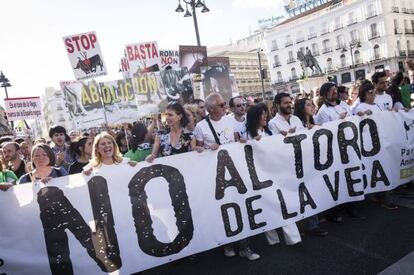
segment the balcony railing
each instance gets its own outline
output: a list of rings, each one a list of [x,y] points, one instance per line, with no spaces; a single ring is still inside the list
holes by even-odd
[[[369,33],[368,40],[372,40],[380,37],[380,34],[376,32],[374,34],[374,32],[370,34]]]
[[[343,29],[343,25],[341,24],[334,26],[334,31],[336,31],[342,29]]]
[[[272,46],[271,51],[274,52],[272,51],[277,51],[278,49],[278,47],[276,46]]]
[[[406,57],[407,55],[406,51],[404,50],[400,50],[399,52],[399,56],[402,57]]]
[[[287,60],[287,64],[290,64],[295,62],[297,61],[293,58],[288,58]]]
[[[401,8],[401,12],[404,13],[409,13],[407,8]]]
[[[370,12],[368,13],[366,18],[367,20],[377,16],[378,15],[376,11],[372,11],[374,12]]]
[[[359,22],[355,19],[353,20],[351,20],[349,21],[347,26],[350,26],[358,23]]]
[[[328,30],[323,30],[321,34],[321,36],[325,35],[330,33],[330,31]]]
[[[331,47],[327,47],[322,49],[322,53],[325,54],[331,52],[332,52],[332,48]]]
[[[372,62],[376,61],[381,60],[381,56],[379,55],[374,55],[372,60],[370,61]]]
[[[405,34],[414,34],[414,32],[412,28],[405,28]]]
[[[310,40],[317,37],[317,34],[315,33],[310,34],[308,36],[308,40]]]
[[[288,47],[293,45],[293,42],[292,41],[288,41],[285,43],[285,47]]]
[[[320,54],[318,50],[312,50],[312,55],[315,56],[319,56]]]
[[[273,68],[280,67],[281,65],[281,63],[280,62],[276,62],[273,64]]]
[[[359,59],[355,58],[355,65],[358,65],[363,64],[363,61],[360,57]]]
[[[393,6],[392,8],[392,12],[397,13],[399,13],[399,7]]]
[[[336,50],[344,49],[346,47],[344,43],[338,43],[335,47]]]
[[[414,14],[414,9],[408,9],[408,12],[412,14]]]
[[[275,85],[276,85],[284,83],[284,82],[283,78],[279,78],[272,84]]]
[[[327,72],[331,72],[335,71],[334,67],[332,66],[328,66],[326,69]]]
[[[299,38],[297,38],[296,43],[297,44],[301,43],[305,41],[305,38],[303,37]]]
[[[401,28],[395,28],[394,31],[395,34],[402,34],[403,33]]]
[[[414,50],[408,50],[408,55],[409,57],[413,57],[414,55]]]
[[[294,81],[299,79],[297,75],[292,75],[294,76],[289,77],[289,81]]]
[[[341,63],[339,67],[341,69],[343,69],[349,67],[349,65],[345,62],[346,63]]]

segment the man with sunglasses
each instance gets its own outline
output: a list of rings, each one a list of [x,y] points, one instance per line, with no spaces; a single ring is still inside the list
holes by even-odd
[[[233,121],[236,135],[236,140],[239,140],[240,138],[245,136],[246,132],[246,103],[243,97],[242,96],[238,96],[230,99],[229,104],[230,109],[232,113],[233,114],[229,114],[230,119]]]
[[[201,152],[200,146],[206,149],[217,150],[221,144],[222,145],[230,143],[235,141],[235,130],[233,120],[228,116],[226,116],[226,103],[220,94],[216,93],[211,93],[205,100],[205,105],[208,112],[208,116],[197,124],[194,131],[194,135],[196,139],[197,151]],[[247,238],[238,242],[239,244],[239,256],[246,258],[249,260],[256,260],[260,258],[260,255],[252,251],[249,246],[249,239]],[[234,257],[236,254],[231,244],[224,246],[224,254],[228,257]]]

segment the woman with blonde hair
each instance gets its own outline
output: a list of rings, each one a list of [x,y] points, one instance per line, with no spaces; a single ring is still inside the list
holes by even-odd
[[[102,132],[96,136],[94,140],[92,152],[92,157],[88,165],[85,166],[84,170],[84,174],[88,175],[94,170],[98,170],[106,166],[118,165],[127,161],[128,160],[124,159],[115,140],[113,136],[106,132]],[[129,166],[135,166],[137,162],[128,161]]]

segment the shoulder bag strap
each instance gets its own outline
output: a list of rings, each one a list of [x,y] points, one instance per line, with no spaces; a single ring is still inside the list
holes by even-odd
[[[213,135],[215,140],[218,145],[221,145],[220,141],[214,128],[212,124],[211,123],[209,116],[208,115],[205,119],[207,122]]]

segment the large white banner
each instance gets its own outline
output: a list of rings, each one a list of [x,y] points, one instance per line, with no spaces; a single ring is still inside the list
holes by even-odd
[[[63,37],[63,41],[76,79],[78,80],[82,80],[99,76],[106,75],[107,73],[101,50],[98,41],[96,33],[94,31],[90,32],[84,33]]]
[[[46,186],[39,183],[21,185],[0,194],[0,218],[2,222],[0,229],[0,272],[10,274],[128,274],[136,272],[292,223],[346,202],[364,199],[365,194],[392,189],[414,178],[414,112],[406,113],[383,112],[369,117],[354,117],[334,122],[286,137],[279,135],[251,141],[245,144],[236,143],[222,146],[216,151],[194,152],[157,159],[152,164],[141,162],[135,168],[123,163],[115,167],[106,167],[88,177],[77,175],[52,180]]]

